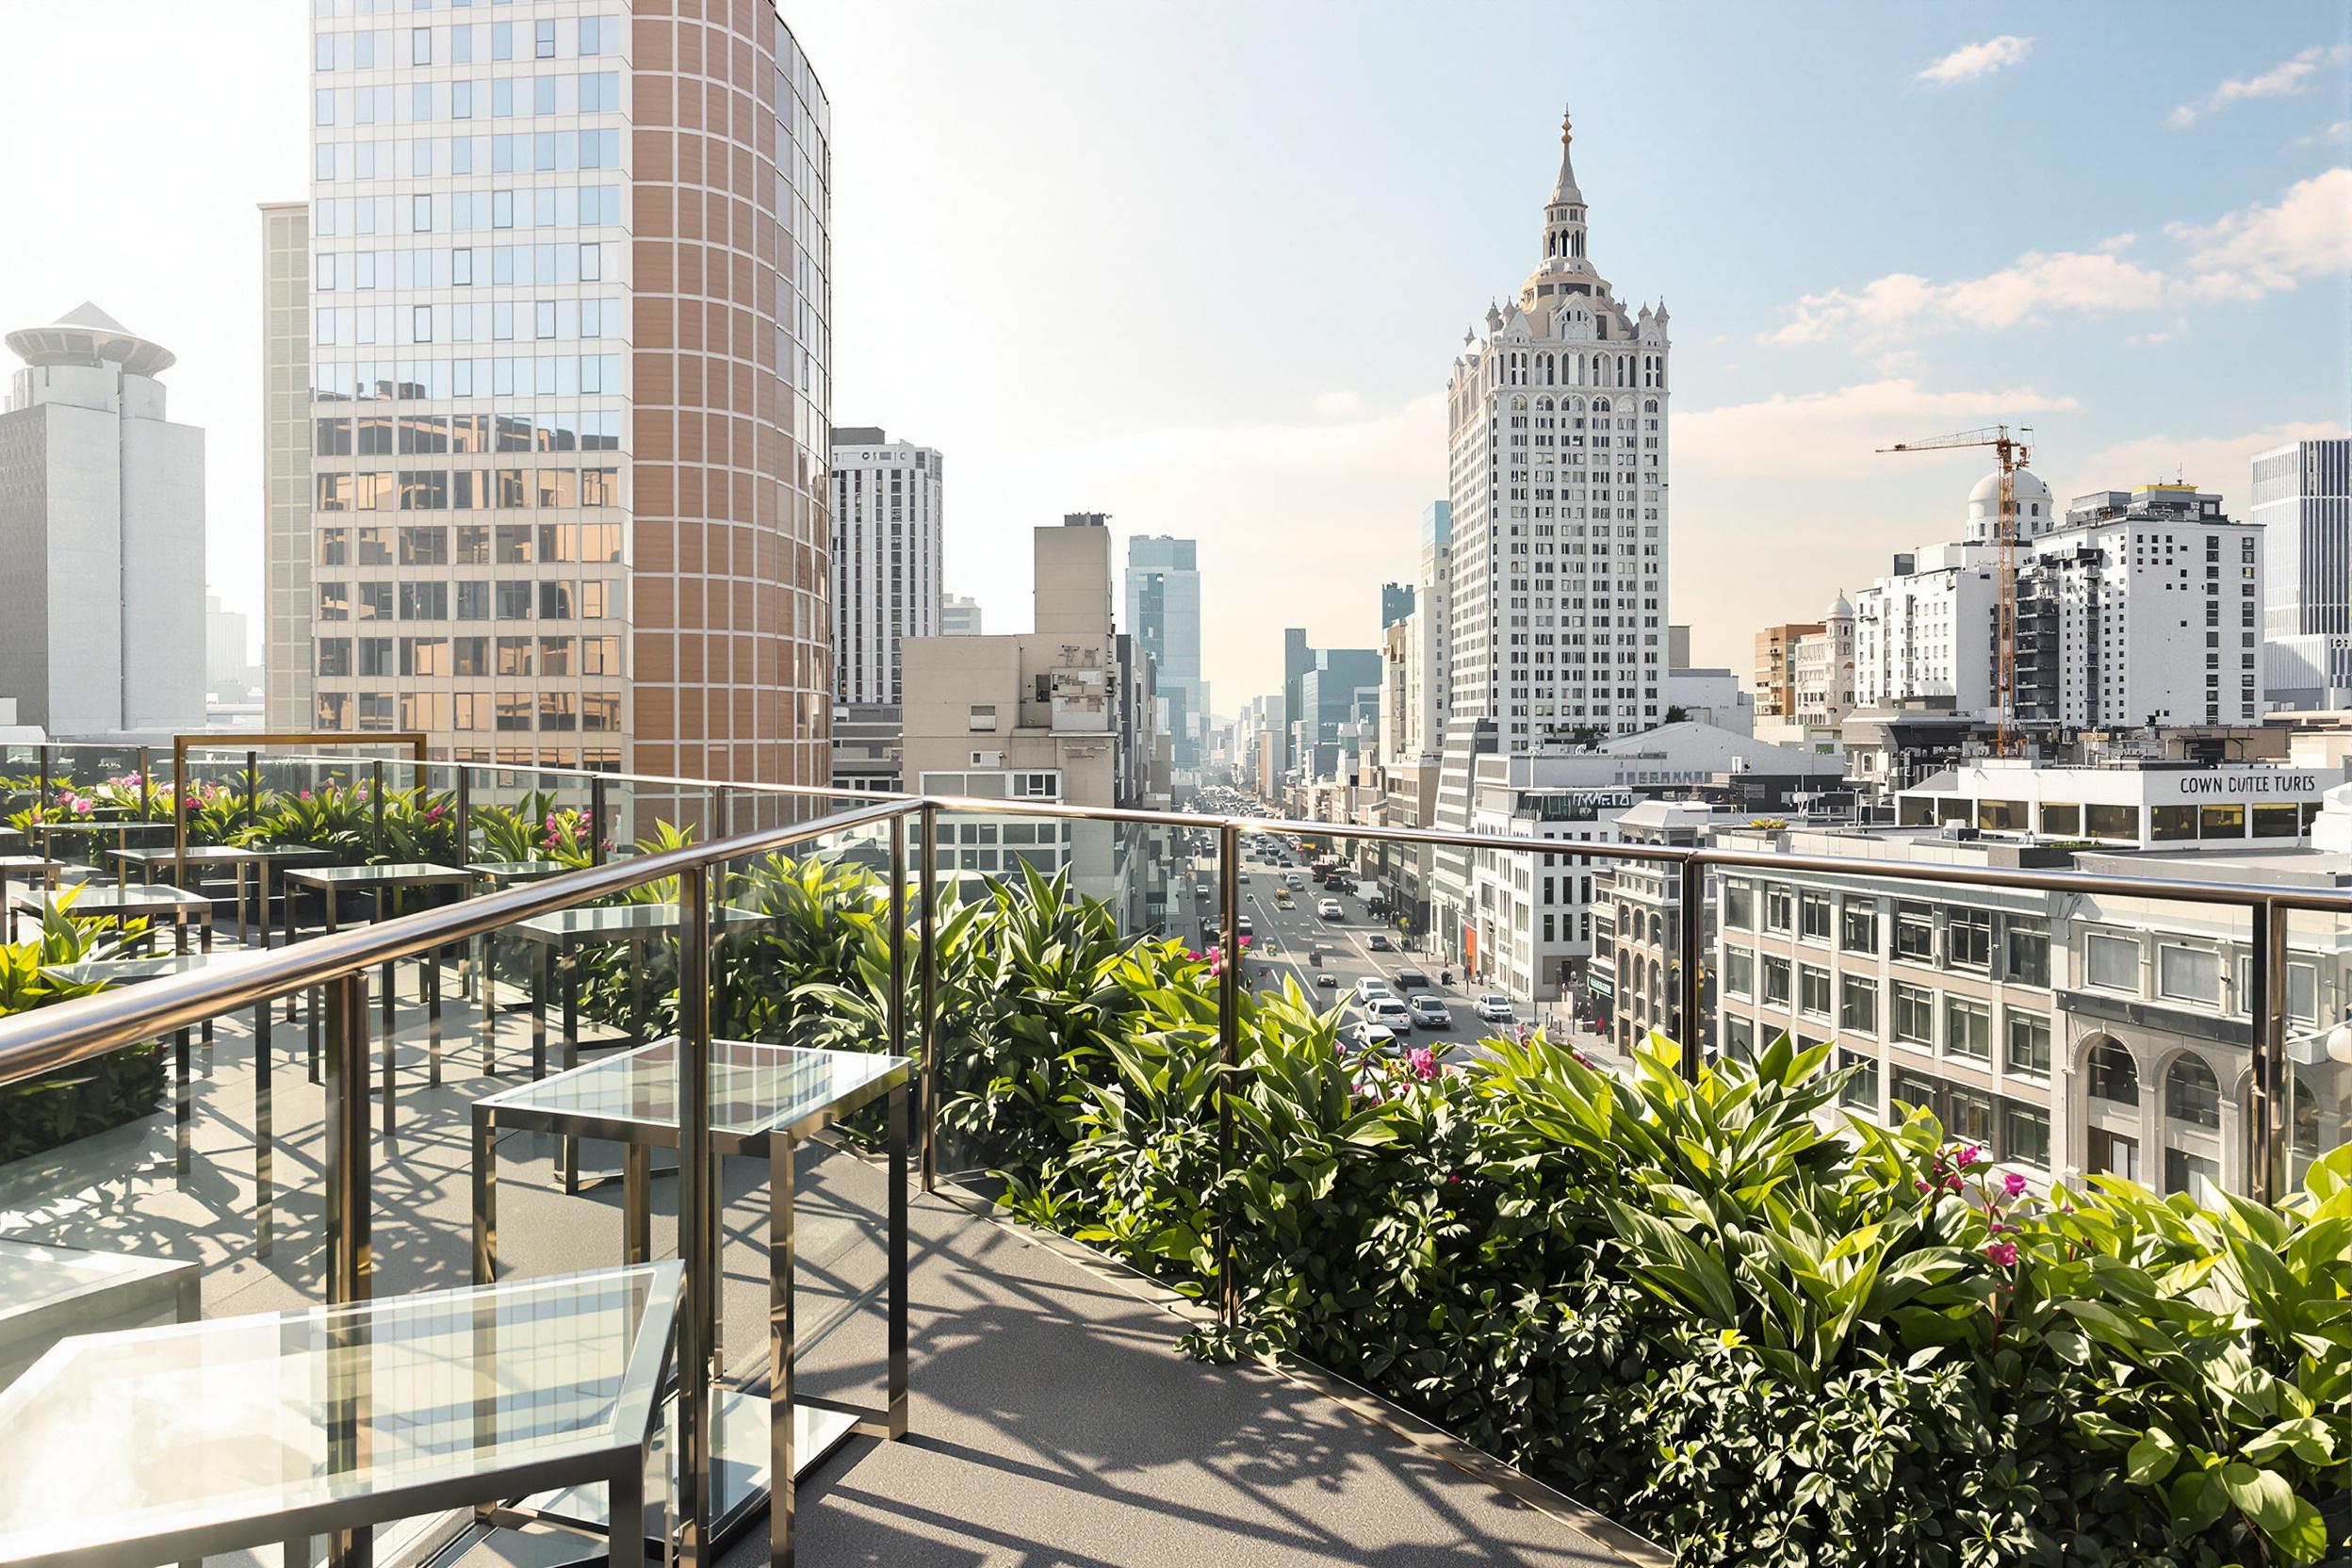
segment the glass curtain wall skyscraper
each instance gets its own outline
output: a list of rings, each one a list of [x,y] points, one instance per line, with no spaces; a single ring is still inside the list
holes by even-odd
[[[1122,623],[1155,662],[1158,693],[1167,709],[1174,768],[1190,773],[1200,765],[1200,743],[1207,721],[1207,693],[1200,668],[1200,580],[1197,564],[1197,541],[1170,536],[1138,535],[1129,539]]]
[[[832,670],[828,575],[828,106],[808,64],[768,0],[313,0],[309,551],[300,563],[272,557],[270,573],[309,580],[308,726],[330,730],[424,730],[436,751],[468,760],[585,765],[752,781],[825,782]]]

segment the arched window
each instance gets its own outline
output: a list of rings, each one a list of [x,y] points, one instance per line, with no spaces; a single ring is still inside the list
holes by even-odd
[[[2164,1108],[2167,1119],[2213,1131],[2219,1128],[2220,1090],[2213,1072],[2199,1054],[2185,1052],[2172,1061],[2164,1076]]]
[[[2089,1095],[2093,1098],[2124,1106],[2136,1106],[2139,1102],[2139,1088],[2135,1065],[2128,1051],[2113,1039],[2103,1039],[2092,1046],[2086,1059]]]
[[[1650,399],[1644,401],[1643,410],[1644,414],[1655,414],[1658,412],[1658,400]]]

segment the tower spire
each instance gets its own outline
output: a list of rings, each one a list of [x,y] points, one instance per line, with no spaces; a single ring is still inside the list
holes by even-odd
[[[1560,136],[1562,149],[1560,172],[1550,201],[1555,205],[1573,204],[1582,206],[1584,200],[1573,172],[1571,151],[1573,135],[1571,116],[1567,108],[1563,107]]]

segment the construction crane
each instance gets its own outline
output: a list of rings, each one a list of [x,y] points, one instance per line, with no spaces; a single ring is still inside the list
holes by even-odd
[[[2005,424],[1877,449],[1882,453],[1905,453],[1989,447],[1995,449],[2000,466],[1997,532],[1999,556],[1995,636],[1997,715],[1995,755],[2002,757],[2016,756],[2020,745],[2017,727],[2017,610],[2016,548],[2018,535],[2015,476],[2029,461],[2031,427],[2020,427],[2016,438]]]

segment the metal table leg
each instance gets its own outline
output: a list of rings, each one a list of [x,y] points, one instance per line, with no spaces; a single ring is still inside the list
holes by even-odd
[[[423,956],[428,1025],[429,1085],[438,1086],[442,1081],[443,1018],[440,965],[437,953],[429,952]]]
[[[478,1102],[473,1111],[473,1283],[483,1286],[495,1282],[497,1271],[496,1128],[493,1115]]]
[[[273,1185],[272,1004],[267,999],[255,1004],[253,1016],[254,1063],[256,1079],[255,1102],[256,1257],[266,1258],[271,1255],[273,1240]]]
[[[554,984],[555,953],[551,944],[541,944],[532,965],[531,1016],[532,1072],[534,1082],[547,1076],[547,992]]]
[[[472,964],[472,991],[480,1010],[480,1030],[482,1071],[486,1075],[496,1074],[497,1009],[494,938],[486,931],[478,940],[478,960]]]
[[[632,1141],[623,1145],[624,1199],[623,1265],[627,1266],[651,1261],[650,1189],[651,1152],[648,1146]]]

